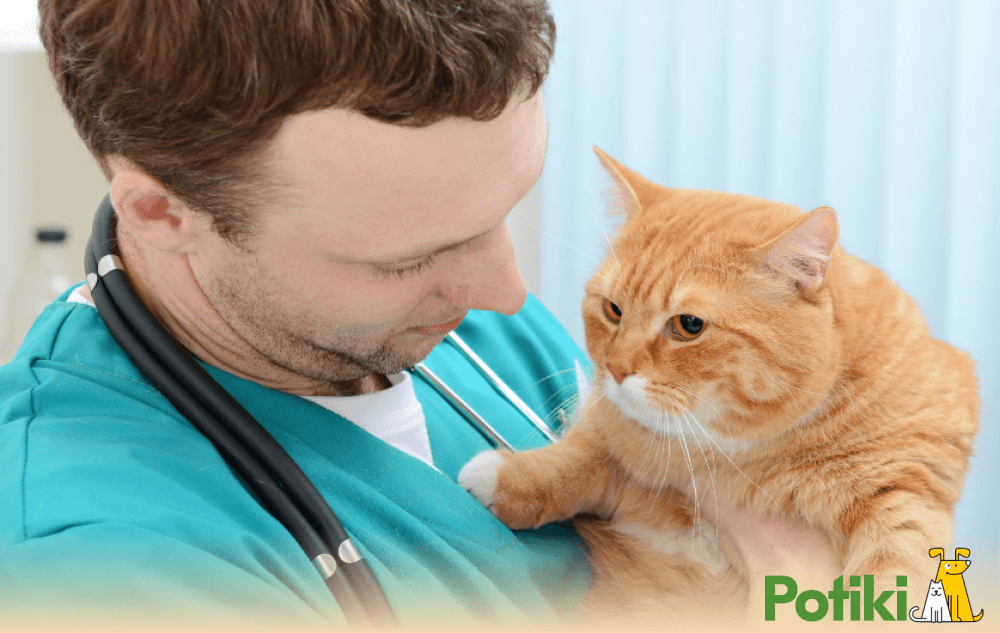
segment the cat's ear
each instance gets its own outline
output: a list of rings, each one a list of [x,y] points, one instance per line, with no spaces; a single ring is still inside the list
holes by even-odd
[[[831,257],[839,235],[839,226],[835,210],[824,206],[809,213],[789,229],[762,247],[765,254],[763,260],[764,265],[771,270],[793,281],[803,294],[808,295],[820,287],[824,280]]]
[[[625,211],[627,215],[632,216],[639,210],[649,205],[664,188],[657,185],[613,159],[597,147],[593,146],[594,151],[603,167],[614,182],[614,200],[611,205],[613,210],[619,209]]]

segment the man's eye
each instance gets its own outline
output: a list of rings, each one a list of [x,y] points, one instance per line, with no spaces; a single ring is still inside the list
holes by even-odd
[[[395,275],[400,278],[413,274],[419,273],[423,269],[432,265],[436,256],[433,255],[411,266],[394,269],[389,269],[378,267],[374,268],[380,276],[386,278]]]

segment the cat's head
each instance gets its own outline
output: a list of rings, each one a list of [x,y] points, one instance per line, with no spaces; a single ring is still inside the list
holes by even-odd
[[[928,593],[932,596],[944,596],[943,586],[943,582],[931,580]]]
[[[749,442],[771,436],[818,412],[836,374],[837,352],[831,280],[839,224],[832,209],[823,208],[806,215],[796,207],[752,197],[718,192],[669,189],[652,183],[594,148],[610,176],[627,217],[601,269],[588,284],[583,310],[588,349],[595,366],[595,383],[626,415],[655,430],[677,434],[697,434],[697,423],[716,437]]]

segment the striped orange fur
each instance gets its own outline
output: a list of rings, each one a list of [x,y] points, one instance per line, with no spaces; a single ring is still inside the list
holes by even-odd
[[[661,557],[621,525],[640,525],[672,535],[692,530],[704,510],[698,503],[708,491],[735,507],[803,520],[827,534],[846,575],[872,574],[891,589],[897,574],[909,576],[914,587],[934,574],[927,550],[951,542],[953,509],[959,497],[977,429],[979,404],[974,366],[969,356],[932,337],[914,301],[878,269],[846,253],[837,243],[837,215],[829,208],[806,213],[790,205],[729,193],[670,189],[655,184],[596,150],[613,181],[627,216],[601,269],[588,284],[583,309],[588,347],[595,369],[593,390],[567,435],[551,447],[503,457],[490,507],[508,526],[522,528],[575,517],[590,548],[597,578],[590,606],[630,612],[638,595],[669,612],[696,595],[738,606],[747,594],[733,570],[711,575],[681,556]],[[664,587],[648,590],[659,571]]]

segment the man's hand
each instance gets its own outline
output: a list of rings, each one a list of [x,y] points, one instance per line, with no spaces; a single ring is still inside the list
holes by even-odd
[[[750,583],[747,624],[763,623],[765,576],[783,575],[793,578],[801,591],[808,589],[826,590],[832,587],[832,582],[841,572],[842,562],[824,533],[800,520],[764,515],[730,507],[720,500],[716,524],[720,534],[720,548],[737,571]],[[700,509],[710,515],[715,515],[715,500],[701,500]]]

